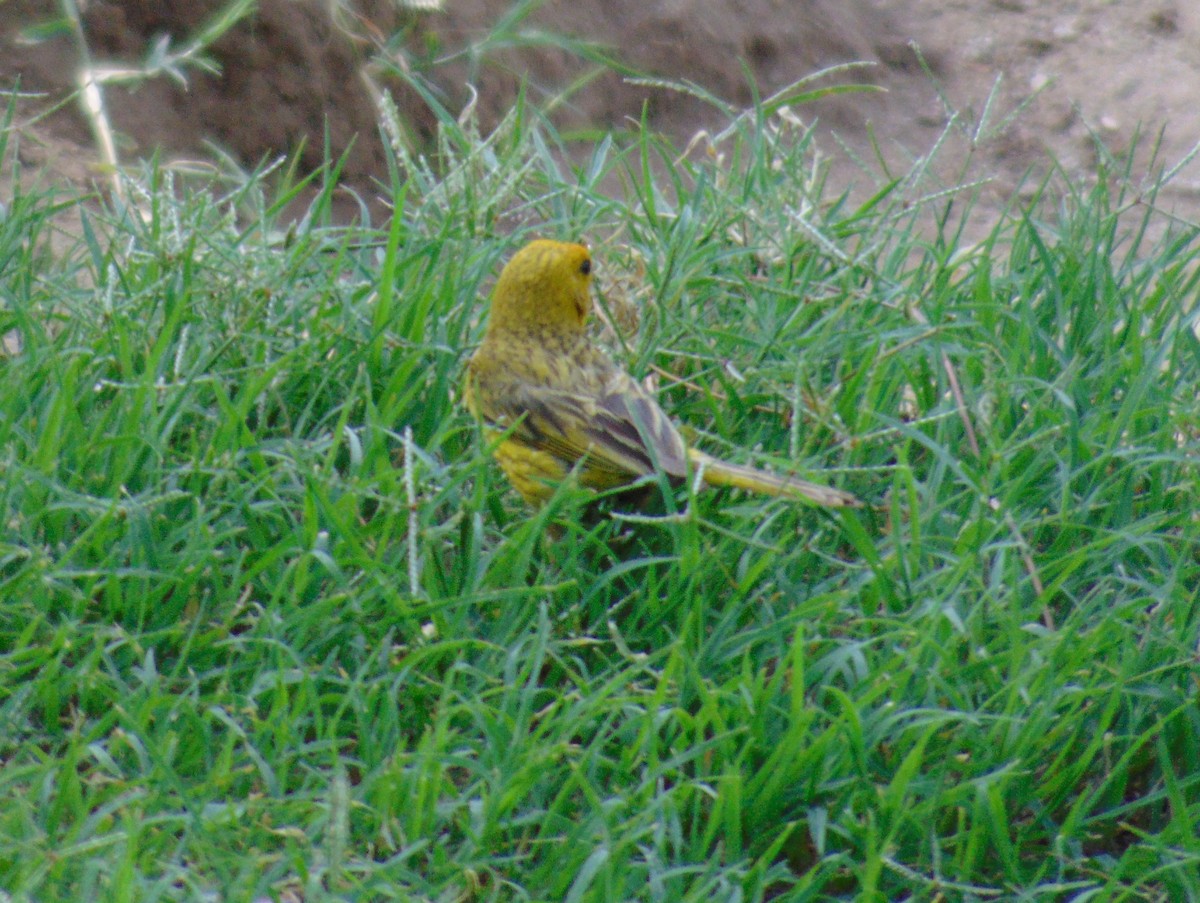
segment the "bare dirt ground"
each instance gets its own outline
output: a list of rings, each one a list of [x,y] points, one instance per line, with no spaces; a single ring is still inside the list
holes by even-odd
[[[957,161],[972,158],[968,178],[985,178],[979,219],[994,217],[1029,178],[1057,164],[1070,175],[1087,177],[1096,171],[1099,142],[1121,157],[1139,132],[1134,173],[1146,173],[1159,132],[1159,168],[1172,168],[1200,139],[1200,5],[1188,0],[613,0],[601,5],[549,1],[525,25],[599,42],[639,71],[694,82],[734,104],[749,104],[752,92],[741,67],[744,60],[764,95],[825,65],[864,60],[875,66],[847,77],[887,87],[887,94],[851,94],[802,111],[868,157],[870,128],[895,166],[930,151],[954,110],[959,123],[940,150],[943,173],[957,173]],[[405,18],[389,0],[362,0],[335,25],[329,17],[330,4],[300,0],[263,0],[257,17],[224,37],[212,51],[224,70],[219,78],[193,73],[186,90],[163,78],[131,91],[116,87],[105,92],[125,161],[161,148],[167,156],[212,156],[204,143],[211,140],[248,165],[308,141],[304,162],[315,167],[321,159],[325,128],[335,153],[355,142],[344,173],[348,185],[370,196],[385,159],[375,131],[375,103],[361,72],[382,39],[406,22],[409,63],[454,57],[429,69],[447,107],[458,110],[469,99],[468,80],[478,89],[477,107],[485,126],[501,117],[523,79],[534,98],[553,96],[593,66],[558,48],[499,48],[480,55],[478,42],[513,5],[505,0],[450,0],[446,11]],[[79,46],[66,34],[30,40],[30,26],[54,19],[60,6],[54,0],[0,0],[0,89],[37,93],[17,106],[22,168],[44,181],[84,185],[97,176],[94,138],[74,102],[43,119],[36,116],[71,93],[79,66]],[[682,141],[717,121],[713,108],[685,95],[630,84],[608,71],[572,95],[557,113],[561,125],[621,126],[647,112],[652,125]],[[167,33],[179,42],[218,6],[217,0],[93,0],[83,4],[87,48],[98,61],[138,61],[154,38]],[[1160,208],[1200,222],[1200,170],[1187,165],[1158,198]],[[429,135],[434,119],[418,97],[392,83],[417,135]],[[981,116],[994,125],[1034,96],[1006,129],[976,128]],[[834,179],[862,179],[851,165],[835,166]],[[919,46],[933,77],[921,67],[911,45]],[[829,134],[822,144],[832,157],[840,154]]]
[[[1055,164],[1072,177],[1090,178],[1096,173],[1101,145],[1120,162],[1131,156],[1131,173],[1137,181],[1183,164],[1155,202],[1161,210],[1200,223],[1200,165],[1185,162],[1200,140],[1200,3],[1175,0],[876,0],[879,8],[903,23],[909,38],[945,53],[942,89],[955,108],[977,118],[993,88],[999,87],[989,120],[996,122],[1027,102],[1003,133],[985,143],[973,173],[992,179],[986,196],[994,205],[1005,202],[1028,172],[1038,175]],[[893,108],[882,131],[909,147],[921,149],[920,137]],[[930,108],[916,108],[918,118],[936,119]]]

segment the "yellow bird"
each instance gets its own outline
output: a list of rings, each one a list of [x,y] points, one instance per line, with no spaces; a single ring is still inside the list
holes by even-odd
[[[690,463],[709,485],[735,487],[765,494],[806,500],[829,507],[854,507],[860,504],[854,496],[839,490],[719,460],[687,445],[676,427],[644,387],[618,366],[587,336],[586,325],[591,309],[592,260],[586,247],[576,244],[537,239],[524,247],[506,264],[492,293],[490,316],[483,342],[468,363],[464,390],[465,404],[496,444],[494,456],[515,488],[531,504],[541,504],[551,497],[556,486],[574,470],[581,485],[601,490],[623,486],[658,471],[677,481],[687,479]]]

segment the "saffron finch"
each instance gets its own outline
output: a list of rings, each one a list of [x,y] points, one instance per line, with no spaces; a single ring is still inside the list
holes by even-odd
[[[583,245],[538,239],[522,248],[503,269],[492,294],[490,315],[484,340],[468,364],[464,388],[465,404],[497,444],[493,454],[515,489],[535,506],[550,498],[556,485],[574,471],[581,485],[600,490],[618,488],[660,470],[677,482],[688,477],[689,461],[708,485],[736,487],[765,494],[806,500],[830,507],[858,506],[857,498],[839,490],[719,460],[686,445],[679,431],[645,388],[618,366],[587,336],[586,325],[591,309],[590,285],[593,261]]]

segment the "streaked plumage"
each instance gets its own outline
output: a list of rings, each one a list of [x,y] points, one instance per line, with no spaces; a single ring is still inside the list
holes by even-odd
[[[681,435],[653,397],[588,338],[585,327],[591,308],[591,257],[582,245],[540,240],[523,247],[504,268],[494,290],[486,337],[468,364],[464,396],[468,408],[495,440],[507,433],[495,449],[495,457],[516,489],[532,504],[546,501],[563,478],[577,467],[581,484],[598,489],[616,488],[658,471],[680,481],[688,476],[689,466],[702,468],[707,483],[808,500],[831,507],[858,506],[855,497],[835,489],[724,462],[687,447]]]

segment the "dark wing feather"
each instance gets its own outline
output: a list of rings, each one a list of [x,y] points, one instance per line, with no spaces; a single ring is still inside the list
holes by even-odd
[[[569,467],[586,457],[588,466],[612,475],[634,479],[654,472],[656,467],[671,476],[682,477],[687,473],[687,447],[671,421],[644,389],[624,373],[616,370],[596,396],[527,383],[509,384],[504,391],[489,393],[483,416],[494,428],[513,429],[513,437],[558,457]]]
[[[676,427],[658,404],[643,387],[623,372],[617,372],[598,401],[599,412],[595,424],[596,430],[603,432],[610,442],[618,442],[632,454],[640,455],[643,463],[642,473],[650,473],[657,469],[671,476],[682,477],[687,475],[687,453],[685,444]]]

